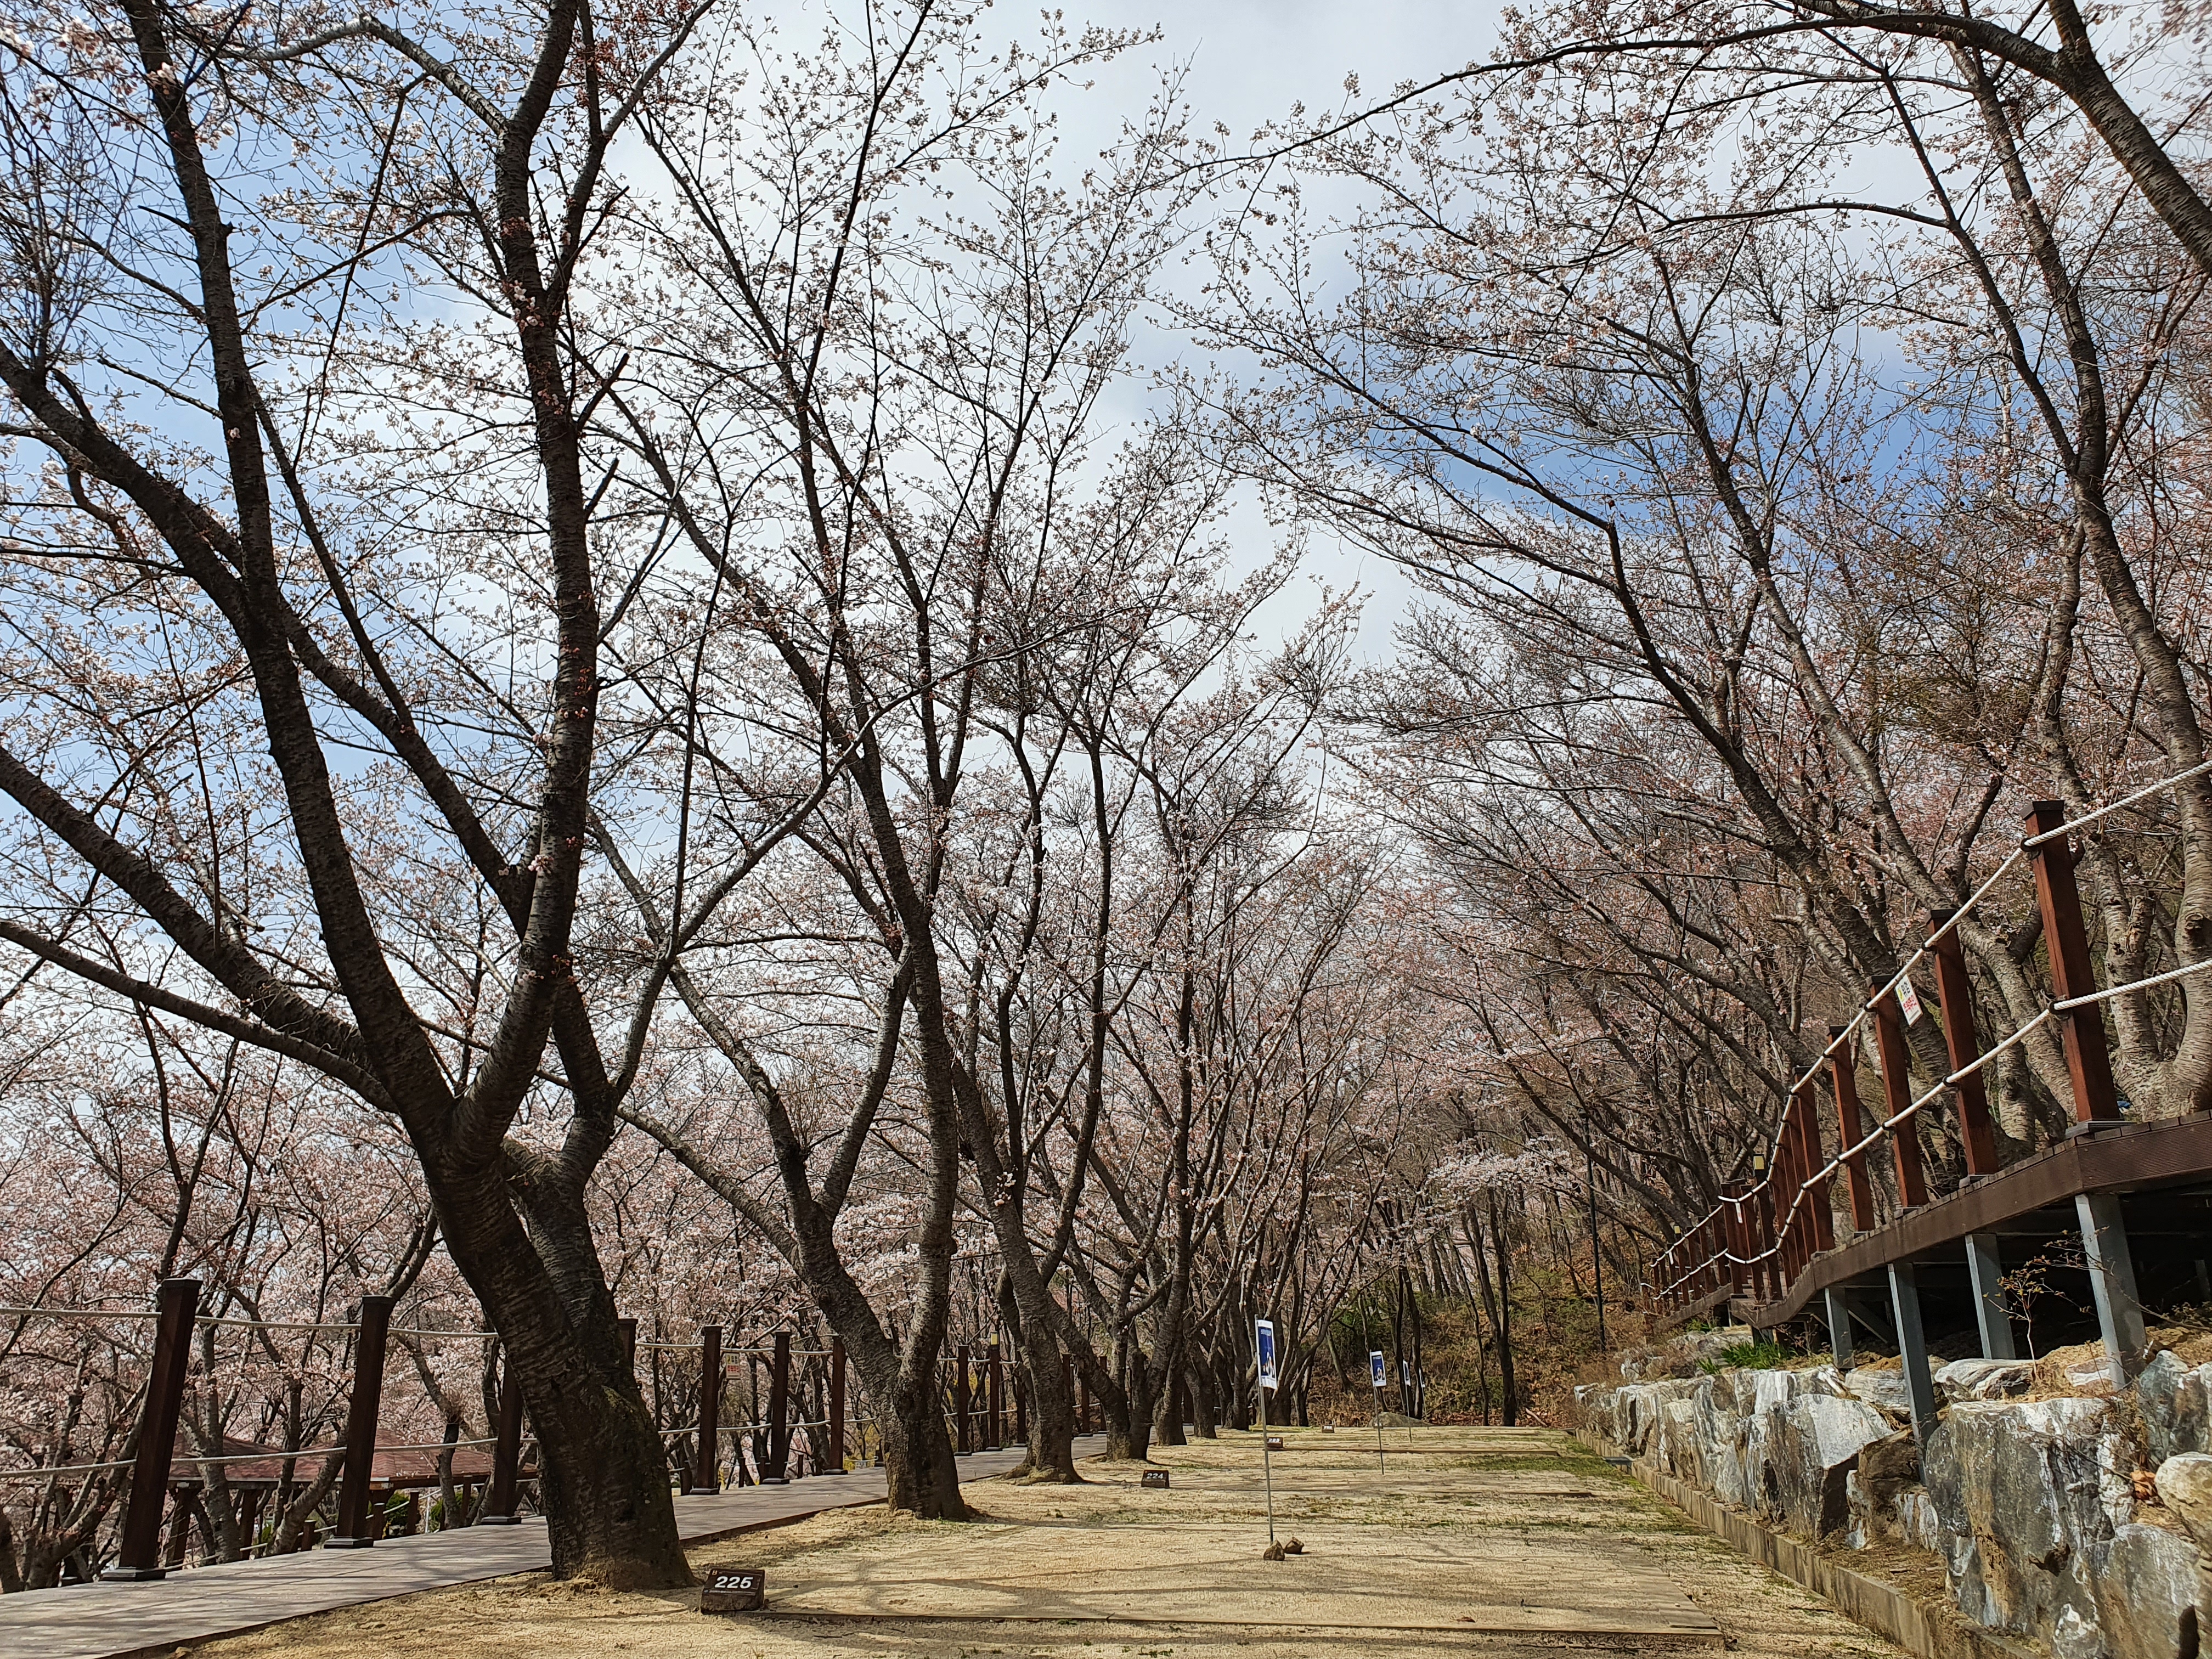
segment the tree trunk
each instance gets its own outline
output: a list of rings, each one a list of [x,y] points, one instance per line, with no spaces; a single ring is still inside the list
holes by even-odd
[[[665,1589],[695,1582],[677,1534],[665,1452],[621,1340],[580,1199],[511,1147],[515,1195],[529,1206],[526,1233],[504,1182],[489,1173],[453,1180],[433,1155],[424,1158],[449,1254],[489,1316],[510,1358],[540,1449],[540,1492],[556,1578],[581,1577],[611,1589]]]
[[[1503,1401],[1502,1417],[1505,1426],[1516,1425],[1516,1415],[1510,1326],[1503,1310],[1503,1298],[1510,1292],[1505,1276],[1506,1259],[1502,1240],[1498,1239],[1495,1195],[1490,1199],[1492,1224],[1491,1231],[1496,1250],[1498,1274],[1497,1288],[1493,1290],[1491,1269],[1483,1249],[1484,1231],[1470,1207],[1465,1218],[1471,1235],[1478,1286],[1484,1310],[1488,1315],[1498,1352]],[[1488,1405],[1485,1401],[1485,1418],[1487,1422]]]
[[[1194,1427],[1199,1437],[1206,1439],[1218,1438],[1218,1419],[1215,1408],[1212,1389],[1212,1380],[1209,1368],[1201,1363],[1193,1367],[1188,1373]]]
[[[957,1462],[936,1395],[927,1377],[916,1380],[902,1376],[877,1396],[888,1403],[881,1421],[889,1506],[894,1510],[908,1512],[924,1519],[964,1521],[970,1518],[961,1493]]]
[[[1153,1430],[1152,1439],[1158,1444],[1178,1446],[1188,1443],[1182,1425],[1179,1383],[1180,1371],[1170,1370],[1162,1375],[1156,1394],[1152,1419]]]
[[[1151,1401],[1146,1384],[1146,1366],[1141,1348],[1131,1339],[1116,1345],[1121,1376],[1108,1376],[1103,1370],[1091,1376],[1107,1425],[1108,1443],[1105,1456],[1116,1461],[1145,1461],[1148,1455],[1151,1424]]]
[[[1061,1355],[1048,1327],[1036,1322],[1025,1322],[1022,1328],[1022,1367],[1028,1394],[1027,1402],[1029,1440],[1025,1462],[1028,1478],[1040,1483],[1078,1484],[1083,1480],[1074,1467],[1073,1443],[1076,1428],[1073,1401]]]

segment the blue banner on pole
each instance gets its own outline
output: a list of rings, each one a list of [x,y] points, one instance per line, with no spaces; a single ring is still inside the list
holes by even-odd
[[[1382,1389],[1385,1384],[1387,1376],[1385,1354],[1380,1351],[1370,1351],[1370,1356],[1371,1380],[1371,1386],[1376,1389]]]
[[[1259,1379],[1262,1387],[1271,1392],[1278,1389],[1278,1376],[1274,1332],[1271,1320],[1261,1319],[1255,1322],[1255,1334]]]

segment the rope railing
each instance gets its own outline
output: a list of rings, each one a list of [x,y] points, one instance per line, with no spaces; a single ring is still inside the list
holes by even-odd
[[[204,1531],[211,1524],[188,1494],[222,1470],[254,1466],[237,1484],[240,1527],[250,1533],[269,1491],[288,1489],[264,1472],[307,1465],[320,1473],[300,1490],[316,1493],[313,1515],[284,1518],[283,1549],[310,1547],[320,1536],[369,1542],[396,1516],[411,1531],[424,1516],[415,1496],[399,1506],[398,1492],[429,1484],[423,1468],[377,1463],[384,1456],[437,1455],[437,1484],[451,1480],[483,1497],[466,1500],[467,1523],[513,1519],[531,1481],[524,1401],[511,1373],[494,1405],[494,1435],[384,1444],[375,1435],[391,1339],[498,1343],[495,1330],[391,1323],[392,1298],[365,1295],[352,1320],[261,1319],[200,1310],[200,1283],[186,1278],[161,1280],[151,1310],[0,1305],[0,1318],[91,1325],[151,1323],[132,1456],[69,1461],[0,1471],[0,1488],[108,1479],[114,1532],[102,1531],[94,1546],[101,1570],[154,1577],[179,1563],[179,1529],[193,1520]],[[636,1341],[636,1321],[617,1322],[634,1364],[638,1352],[690,1352],[712,1359],[696,1378],[701,1408],[690,1426],[659,1431],[663,1440],[695,1443],[679,1459],[708,1485],[701,1462],[714,1457],[702,1425],[713,1425],[713,1449],[733,1444],[730,1437],[769,1431],[794,1449],[799,1468],[811,1474],[843,1474],[853,1435],[864,1451],[872,1416],[848,1410],[842,1346],[797,1347],[787,1328],[753,1345],[724,1349],[720,1325],[702,1325],[692,1341]],[[201,1456],[177,1444],[186,1389],[198,1370],[198,1342],[216,1330],[342,1336],[351,1376],[342,1438],[301,1449],[256,1447]],[[790,1404],[732,1424],[719,1420],[729,1360],[767,1359],[775,1401]],[[453,1453],[490,1449],[489,1466],[450,1470],[445,1461]],[[98,1339],[134,1354],[141,1344],[113,1330]],[[244,1547],[248,1557],[264,1553],[259,1543]],[[803,1414],[817,1401],[824,1414]]]
[[[240,1528],[252,1534],[269,1492],[284,1492],[297,1465],[320,1466],[316,1477],[296,1489],[315,1494],[310,1516],[284,1515],[282,1548],[310,1547],[319,1537],[369,1542],[397,1516],[410,1531],[423,1519],[418,1492],[430,1484],[422,1469],[376,1465],[381,1456],[493,1451],[489,1469],[441,1468],[435,1478],[476,1492],[461,1508],[468,1524],[514,1518],[532,1480],[523,1398],[510,1372],[494,1405],[494,1435],[386,1445],[376,1437],[390,1338],[497,1342],[495,1331],[390,1324],[392,1298],[365,1295],[352,1321],[266,1320],[202,1311],[197,1279],[161,1280],[153,1309],[0,1308],[0,1318],[153,1322],[132,1456],[0,1470],[0,1486],[118,1477],[118,1528],[94,1547],[103,1569],[155,1577],[179,1562],[179,1541],[193,1516],[204,1532],[210,1523],[189,1494],[219,1470],[258,1466],[236,1481]],[[770,1432],[799,1459],[793,1468],[812,1475],[844,1474],[850,1447],[865,1460],[872,1437],[881,1457],[882,1423],[848,1394],[843,1346],[797,1347],[788,1328],[760,1344],[723,1348],[720,1325],[702,1325],[692,1342],[637,1341],[635,1320],[618,1322],[634,1366],[638,1352],[690,1352],[720,1360],[767,1358],[772,1384],[765,1413],[756,1395],[744,1422],[720,1420],[726,1365],[706,1364],[696,1379],[699,1410],[690,1425],[656,1431],[664,1441],[692,1443],[672,1459],[690,1490],[714,1484],[729,1437]],[[216,1329],[344,1334],[351,1377],[341,1438],[302,1448],[251,1447],[200,1456],[177,1443],[201,1334]],[[1000,1344],[960,1352],[975,1385],[963,1420],[988,1425],[991,1443],[1001,1438]],[[272,1482],[262,1471],[281,1468],[284,1478]],[[248,1557],[265,1553],[258,1542],[244,1547]],[[104,1339],[124,1346],[120,1333]]]
[[[174,1457],[172,1463],[206,1468],[271,1462],[313,1462],[343,1455],[348,1448],[343,1444],[319,1445],[295,1449],[274,1449],[212,1456],[185,1453]],[[134,1468],[139,1459],[131,1457],[106,1462],[0,1471],[0,1481],[42,1480]],[[497,1444],[496,1438],[477,1438],[405,1445],[378,1445],[373,1449],[376,1455],[439,1452]]]
[[[156,1311],[149,1310],[51,1309],[30,1307],[0,1307],[0,1317],[33,1317],[93,1322],[116,1320],[152,1321],[160,1317]]]
[[[1807,1162],[1787,1151],[1793,1133],[1808,1133],[1814,1158],[1823,1151],[1817,1110],[1800,1118],[1800,1104],[1824,1071],[1859,1042],[1866,1024],[1887,999],[1894,999],[1908,1025],[1918,1018],[1917,993],[1905,997],[1915,970],[1941,947],[1945,938],[2026,860],[2039,864],[2038,903],[2044,904],[2055,989],[2093,983],[2078,926],[2069,931],[2051,926],[2054,897],[2040,876],[2045,862],[2061,865],[2063,892],[2075,904],[2071,857],[2063,846],[2069,835],[2212,770],[2210,759],[2084,813],[2024,836],[1957,907],[1942,918],[1887,981],[1863,1001],[1786,1092],[1790,1102],[1765,1149],[1763,1173],[1741,1191],[1727,1194],[1675,1237],[1655,1261],[1655,1280],[1645,1281],[1662,1298],[1676,1299],[1687,1285],[1726,1276],[1740,1289],[1744,1273],[1796,1253],[1796,1229],[1810,1206],[1826,1204],[1828,1183],[1847,1169],[1859,1180],[1865,1155],[1885,1140],[1893,1141],[1929,1107],[2028,1038],[2051,1020],[2212,969],[2210,958],[2098,990],[2054,995],[2044,1008],[1998,1042],[1954,1070],[1801,1178],[1791,1166]],[[1758,1230],[1772,1240],[1765,1249],[1743,1250],[1725,1237],[1695,1265],[1677,1273],[1679,1255],[1719,1223],[1723,1233]],[[2076,1099],[2076,1116],[2084,1122],[2115,1121],[2118,1103]],[[1944,1011],[1948,1042],[1954,1016],[1970,1033],[1971,1014]],[[1854,1192],[1854,1220],[1863,1229],[1871,1222],[1856,1212],[1863,1194],[1863,1182]],[[1905,1181],[1905,1148],[1899,1147],[1900,1182]],[[1893,1104],[1899,1090],[1886,1083]],[[1911,1160],[1917,1180],[1917,1145]]]

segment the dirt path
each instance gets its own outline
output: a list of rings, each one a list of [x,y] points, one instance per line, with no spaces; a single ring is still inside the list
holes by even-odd
[[[1744,1560],[1565,1437],[1547,1431],[1393,1430],[1379,1471],[1370,1431],[1294,1431],[1273,1461],[1276,1534],[1305,1547],[1281,1562],[1266,1561],[1267,1499],[1256,1439],[1248,1435],[1160,1452],[1170,1488],[1142,1488],[1135,1466],[1086,1462],[1082,1487],[1025,1487],[990,1480],[967,1489],[988,1521],[965,1526],[895,1520],[878,1509],[845,1511],[696,1551],[692,1564],[765,1567],[770,1602],[762,1613],[716,1617],[698,1613],[696,1595],[653,1596],[573,1590],[535,1575],[405,1598],[195,1648],[206,1659],[421,1651],[460,1659],[524,1652],[545,1659],[625,1654],[751,1659],[904,1659],[904,1656],[1137,1656],[1139,1659],[1261,1659],[1333,1651],[1392,1659],[1450,1651],[1569,1648],[1650,1653],[1729,1650],[1780,1659],[1887,1659],[1899,1651],[1788,1583]]]

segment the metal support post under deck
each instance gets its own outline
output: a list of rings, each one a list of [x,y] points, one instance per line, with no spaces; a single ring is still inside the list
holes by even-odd
[[[2117,1194],[2079,1194],[2075,1200],[2100,1328],[2114,1381],[2124,1388],[2142,1363],[2148,1346],[2148,1336],[2128,1240],[2124,1228]]]
[[[1929,1365],[1914,1267],[1909,1262],[1892,1262],[1887,1268],[1893,1314],[1915,1435],[1923,1443],[1936,1422],[1936,1406]]]
[[[2002,1261],[1996,1237],[1989,1233],[1967,1234],[1965,1242],[1983,1358],[1992,1360],[2012,1360],[2019,1358],[2002,1284]]]
[[[1835,1366],[1838,1371],[1847,1371],[1853,1367],[1854,1350],[1845,1288],[1841,1285],[1832,1285],[1824,1291],[1826,1319]]]

